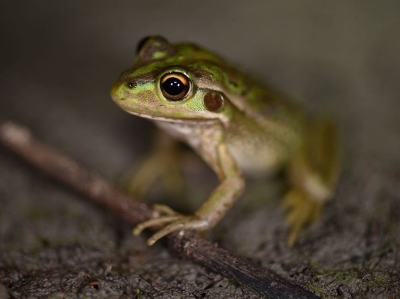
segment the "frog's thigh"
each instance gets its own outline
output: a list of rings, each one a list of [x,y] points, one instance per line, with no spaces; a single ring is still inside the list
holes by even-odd
[[[290,183],[296,188],[302,189],[316,201],[320,202],[324,202],[330,198],[338,177],[339,167],[339,148],[336,127],[332,120],[324,118],[315,121],[308,129],[305,134],[302,146],[299,149],[289,167],[289,175]]]
[[[305,133],[302,145],[290,163],[288,171],[290,188],[284,199],[284,204],[289,210],[287,217],[287,221],[291,227],[291,231],[288,240],[289,245],[294,244],[302,227],[306,224],[317,220],[323,205],[327,200],[331,198],[336,184],[339,170],[339,149],[337,137],[336,128],[332,120],[328,119],[318,119],[309,127]]]

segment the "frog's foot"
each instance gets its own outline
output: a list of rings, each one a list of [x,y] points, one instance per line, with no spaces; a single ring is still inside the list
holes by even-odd
[[[287,238],[287,244],[292,247],[296,242],[301,231],[303,227],[310,223],[316,222],[319,218],[321,212],[322,206],[322,202],[317,201],[303,191],[297,189],[293,189],[286,194],[284,198],[283,205],[288,211],[286,219],[290,227],[290,232]]]
[[[139,224],[133,229],[133,234],[136,236],[140,234],[144,229],[151,227],[164,225],[165,226],[147,240],[147,244],[150,246],[154,244],[158,240],[166,235],[176,231],[184,230],[188,229],[193,230],[202,230],[207,229],[209,225],[207,220],[203,219],[196,215],[183,215],[176,212],[167,206],[158,204],[153,206],[154,210],[159,213],[154,218],[150,219]]]

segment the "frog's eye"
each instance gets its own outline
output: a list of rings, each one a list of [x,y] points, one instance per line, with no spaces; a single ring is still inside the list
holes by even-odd
[[[189,93],[191,88],[191,83],[187,76],[182,73],[168,73],[163,76],[160,81],[160,88],[162,93],[167,100],[172,101],[180,101],[184,99]]]

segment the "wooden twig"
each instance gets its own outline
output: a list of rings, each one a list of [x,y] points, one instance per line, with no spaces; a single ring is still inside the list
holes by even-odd
[[[94,172],[83,167],[73,160],[52,147],[34,138],[30,131],[10,121],[0,121],[0,143],[27,162],[52,178],[70,187],[92,201],[104,207],[130,223],[136,224],[149,218],[154,213],[148,206],[139,200],[127,195],[123,191]],[[170,250],[179,253],[182,257],[186,258],[226,277],[234,280],[270,298],[320,298],[314,294],[268,270],[254,264],[243,258],[239,257],[209,241],[199,237],[196,233],[188,231],[177,232],[166,236]]]

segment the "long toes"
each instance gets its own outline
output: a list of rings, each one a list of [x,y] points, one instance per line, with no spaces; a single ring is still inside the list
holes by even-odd
[[[171,216],[182,215],[172,209],[168,206],[163,204],[154,204],[152,207],[155,211],[163,215]]]
[[[147,240],[147,244],[150,246],[163,237],[175,231],[178,231],[184,229],[187,219],[181,219],[183,220],[174,221],[176,222],[172,223],[160,230],[152,236]]]
[[[299,229],[303,228],[309,221],[308,219],[309,217],[308,213],[303,210],[293,210],[287,215],[286,220],[290,227],[299,227]]]
[[[178,220],[168,225],[156,233],[151,237],[148,239],[147,243],[149,246],[153,245],[156,241],[165,236],[173,232],[187,229],[198,230],[207,229],[208,225],[207,221],[190,216],[186,216],[188,217],[182,217]]]
[[[297,240],[302,227],[302,225],[298,223],[298,224],[292,226],[290,230],[289,236],[287,238],[287,243],[289,247],[291,247],[295,244]]]
[[[151,219],[141,223],[136,226],[133,230],[133,234],[136,236],[137,236],[145,229],[154,226],[162,225],[164,224],[178,220],[181,217],[177,215],[175,216],[169,216],[158,218]]]

